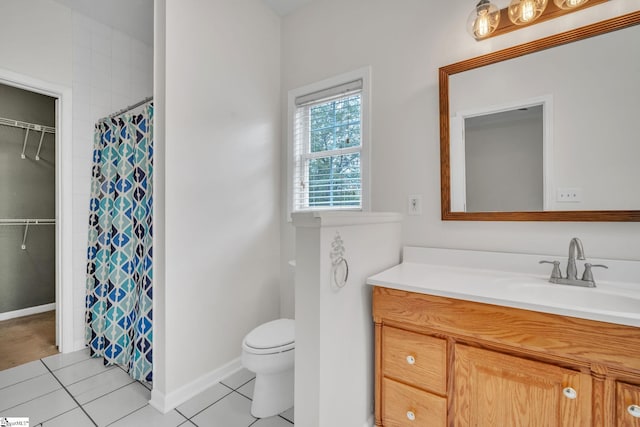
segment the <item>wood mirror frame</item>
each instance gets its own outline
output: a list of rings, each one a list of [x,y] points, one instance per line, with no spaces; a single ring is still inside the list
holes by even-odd
[[[441,220],[490,221],[583,221],[616,222],[640,222],[640,210],[543,211],[523,212],[451,212],[450,166],[449,76],[455,74],[566,44],[640,24],[640,10],[631,13],[544,38],[467,60],[448,65],[439,69],[440,136],[441,186]]]

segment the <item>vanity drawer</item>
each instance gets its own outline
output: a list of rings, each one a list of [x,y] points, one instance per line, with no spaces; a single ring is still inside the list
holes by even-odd
[[[390,327],[384,325],[382,335],[382,366],[384,376],[396,379],[408,384],[443,395],[446,395],[446,340]]]
[[[383,378],[383,426],[388,427],[421,426],[430,427],[446,427],[447,409],[446,399],[412,387],[397,382],[387,378]]]
[[[616,398],[616,427],[640,427],[640,387],[619,382],[617,383]]]

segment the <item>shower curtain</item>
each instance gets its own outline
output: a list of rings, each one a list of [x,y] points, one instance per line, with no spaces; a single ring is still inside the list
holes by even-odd
[[[152,199],[153,145],[153,104],[147,104],[140,115],[125,114],[100,121],[95,125],[88,246],[86,314],[85,340],[93,357],[103,357],[105,365],[117,364],[125,368],[134,379],[151,382],[152,378]]]

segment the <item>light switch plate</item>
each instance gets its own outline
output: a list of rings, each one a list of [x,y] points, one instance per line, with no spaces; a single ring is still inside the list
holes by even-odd
[[[422,206],[421,195],[409,195],[408,197],[408,201],[407,214],[415,216],[416,215],[421,215],[422,213]]]

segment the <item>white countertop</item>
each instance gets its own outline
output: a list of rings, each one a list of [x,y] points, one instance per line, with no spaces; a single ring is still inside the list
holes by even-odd
[[[640,283],[617,281],[597,281],[599,270],[595,272],[597,288],[586,288],[548,283],[549,273],[539,274],[541,267],[536,263],[542,256],[523,254],[503,254],[487,252],[444,250],[429,248],[406,248],[403,263],[368,278],[367,284],[407,291],[477,302],[511,307],[586,319],[640,327]],[[483,259],[482,265],[514,265],[513,271],[484,268],[468,268],[460,266],[460,260],[467,261],[475,254]],[[640,268],[640,262],[622,261],[620,269],[627,269],[625,278],[635,276],[635,267]],[[531,262],[533,273],[521,271]],[[550,270],[550,266],[545,264],[542,270]],[[618,261],[612,261],[614,269]],[[498,260],[494,264],[492,258]]]

